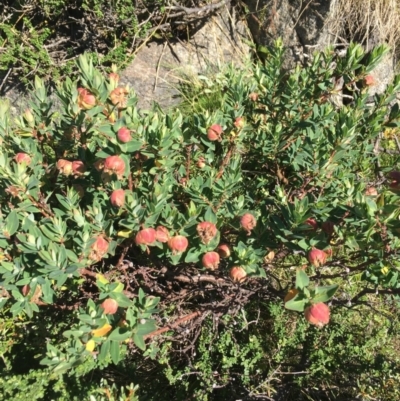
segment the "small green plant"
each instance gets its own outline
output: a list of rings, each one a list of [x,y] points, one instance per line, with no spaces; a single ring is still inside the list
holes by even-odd
[[[53,84],[76,72],[76,58],[85,51],[90,53],[93,60],[97,65],[109,69],[113,63],[121,67],[130,62],[138,45],[151,36],[149,30],[156,21],[142,21],[143,9],[126,0],[111,3],[100,0],[67,1],[63,0],[46,1],[35,0],[31,2],[22,1],[17,5],[10,1],[5,1],[3,17],[0,18],[0,46],[3,50],[0,54],[0,72],[4,80],[13,79],[25,84],[32,83],[34,76],[39,76]],[[165,3],[148,1],[144,6],[147,11],[161,9]]]

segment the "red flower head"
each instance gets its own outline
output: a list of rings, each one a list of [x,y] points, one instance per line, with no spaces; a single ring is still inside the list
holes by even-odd
[[[78,88],[78,106],[82,109],[88,110],[92,108],[96,105],[96,99],[94,95],[89,91],[86,89],[82,88]]]
[[[326,304],[322,303],[318,303],[310,306],[305,309],[304,314],[306,319],[310,324],[315,325],[319,327],[323,327],[325,325],[329,323],[330,317],[330,312],[329,308]]]
[[[113,207],[123,207],[125,203],[125,191],[122,189],[118,189],[113,191],[110,197],[110,201]]]
[[[207,132],[207,136],[210,141],[220,141],[221,139],[221,135],[223,131],[222,127],[218,124],[213,124],[208,130]]]
[[[247,231],[248,235],[250,235],[251,231],[255,228],[257,223],[256,219],[252,214],[248,213],[245,213],[241,218],[240,222],[243,229]]]
[[[202,265],[207,269],[214,270],[218,269],[218,268],[220,261],[220,257],[218,253],[216,252],[208,252],[204,254],[202,258]]]
[[[26,165],[30,164],[31,160],[31,158],[28,154],[24,153],[17,153],[14,158],[17,163],[20,164],[26,164]]]
[[[117,136],[120,142],[125,143],[129,142],[132,139],[130,130],[128,128],[124,127],[123,127],[118,130]]]
[[[135,243],[138,245],[146,245],[146,246],[154,244],[156,240],[156,230],[152,228],[147,228],[140,230],[136,235],[135,239]]]
[[[215,224],[210,222],[204,221],[206,222],[202,222],[197,225],[197,232],[202,242],[202,243],[207,244],[214,238],[217,233],[217,229]]]
[[[311,264],[315,267],[319,267],[324,265],[326,263],[327,257],[328,256],[324,251],[314,248],[309,252],[308,257],[308,259]]]
[[[179,235],[173,237],[169,239],[168,244],[169,248],[172,250],[173,254],[181,253],[185,252],[189,244],[187,238],[183,236]]]
[[[118,178],[122,177],[125,171],[125,163],[123,159],[119,156],[110,156],[105,159],[104,164],[104,172],[110,174],[116,174]]]

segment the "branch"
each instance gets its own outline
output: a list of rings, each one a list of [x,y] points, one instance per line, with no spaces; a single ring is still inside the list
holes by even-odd
[[[350,302],[353,303],[355,302],[363,296],[367,294],[376,294],[395,295],[400,295],[400,288],[394,289],[371,289],[365,288],[355,296],[352,298]]]
[[[234,151],[235,146],[236,145],[232,144],[231,145],[223,160],[220,168],[219,171],[216,176],[216,180],[220,179],[224,172],[225,168],[229,162],[231,157],[232,157],[233,149]]]
[[[184,7],[173,1],[174,6],[169,6],[164,8],[171,10],[179,10],[183,11],[188,15],[194,14],[201,15],[207,13],[211,13],[211,12],[220,8],[230,2],[230,0],[223,0],[218,3],[211,4],[201,7],[194,8],[190,8]]]
[[[191,276],[179,275],[173,277],[175,280],[186,283],[190,283],[195,284],[201,282],[207,282],[218,285],[228,285],[228,283],[225,279],[221,278],[217,278],[213,276],[209,275],[203,275]]]
[[[173,330],[183,323],[184,323],[197,317],[201,315],[201,311],[197,311],[178,319],[172,324],[152,332],[144,336],[145,339],[147,339],[161,334],[168,331]]]

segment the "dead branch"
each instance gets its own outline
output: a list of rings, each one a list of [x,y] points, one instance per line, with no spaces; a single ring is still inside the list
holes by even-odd
[[[151,338],[153,337],[161,334],[168,331],[173,330],[179,326],[180,325],[201,315],[201,311],[197,311],[190,314],[176,320],[173,324],[169,325],[150,333],[145,336],[145,339]]]

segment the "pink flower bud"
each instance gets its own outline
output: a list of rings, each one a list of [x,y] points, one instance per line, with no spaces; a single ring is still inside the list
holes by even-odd
[[[113,72],[109,74],[109,78],[110,82],[114,88],[117,86],[120,78],[118,74],[114,72]]]
[[[206,166],[205,159],[202,157],[200,157],[197,162],[197,167],[201,169],[202,169]]]
[[[257,223],[256,219],[252,214],[248,213],[245,213],[241,218],[240,223],[242,227],[246,232],[247,230],[248,235],[250,235],[251,231],[255,228]]]
[[[389,185],[392,190],[397,191],[400,189],[400,171],[393,171],[389,173],[389,177],[394,180],[389,184]]]
[[[109,248],[109,242],[101,235],[96,238],[96,239],[94,243],[93,243],[91,247],[92,251],[90,255],[90,259],[97,261],[101,260],[107,253]]]
[[[31,160],[31,158],[28,154],[24,153],[17,153],[14,158],[17,163],[20,164],[26,164],[26,165],[30,164]]]
[[[326,304],[322,303],[318,303],[310,306],[305,309],[304,314],[304,315],[306,319],[310,324],[315,325],[318,327],[322,327],[327,324],[329,323],[330,317],[330,312],[329,308]]]
[[[72,175],[71,174],[73,170],[72,163],[73,162],[63,159],[59,159],[56,166],[60,173],[66,176]]]
[[[110,96],[111,101],[113,105],[117,106],[118,108],[122,108],[126,107],[127,101],[127,96],[129,93],[127,89],[126,88],[118,87],[111,91]]]
[[[254,102],[256,102],[257,101],[259,97],[258,93],[253,92],[249,94],[249,99]]]
[[[210,141],[220,141],[221,139],[221,135],[223,131],[221,126],[218,124],[214,124],[208,129],[207,134],[207,136]]]
[[[172,250],[173,254],[181,253],[185,252],[189,244],[187,238],[183,236],[179,235],[173,237],[169,239],[168,244],[169,248]]]
[[[235,282],[240,282],[244,281],[247,275],[246,271],[241,267],[239,266],[234,266],[230,271],[230,275],[231,279]]]
[[[86,89],[82,88],[78,88],[78,106],[83,109],[88,110],[93,108],[96,104],[96,99],[94,95],[89,91]]]
[[[243,128],[245,124],[244,119],[243,117],[237,117],[234,122],[235,127],[239,128],[239,129]]]
[[[123,159],[119,156],[110,156],[105,159],[104,166],[104,172],[107,173],[111,174],[115,174],[120,178],[122,177],[125,171],[125,163]]]
[[[156,240],[162,243],[167,243],[170,238],[170,236],[169,232],[167,228],[162,226],[158,226],[156,229]]]
[[[202,242],[202,243],[207,244],[214,238],[217,233],[217,229],[215,224],[210,222],[202,222],[197,225],[197,232]]]
[[[27,108],[23,114],[23,116],[26,121],[30,127],[33,127],[35,122],[35,119],[33,113],[32,115],[32,110],[28,108],[28,110]]]
[[[112,206],[117,207],[123,207],[125,203],[125,191],[122,189],[118,189],[113,191],[110,197],[110,201]]]
[[[108,297],[101,305],[101,306],[104,310],[104,314],[114,314],[117,312],[118,308],[118,303],[116,300],[109,298]]]
[[[377,196],[378,194],[378,192],[376,188],[374,187],[368,187],[365,192],[365,195],[368,196]]]
[[[22,288],[21,293],[22,291],[23,296],[25,296],[25,297],[29,294],[30,290],[30,286],[28,285],[24,285]]]
[[[125,143],[129,142],[132,138],[131,137],[131,133],[129,129],[125,127],[123,127],[118,130],[117,136],[119,140],[120,141],[124,143]]]
[[[83,175],[83,174],[86,170],[86,168],[83,162],[81,161],[73,161],[72,164],[72,170],[75,175]]]
[[[203,255],[202,260],[203,267],[205,267],[207,269],[214,270],[218,269],[218,268],[220,261],[220,257],[218,253],[216,252],[207,252],[207,253]]]
[[[109,244],[107,240],[102,236],[101,235],[97,237],[96,240],[93,245],[92,248],[98,251],[103,254],[106,254],[108,250],[109,246]]]
[[[222,244],[218,246],[217,250],[221,258],[228,258],[231,254],[229,246],[226,244]]]
[[[324,265],[325,264],[327,259],[327,255],[324,251],[314,248],[309,252],[308,257],[308,259],[311,264],[315,267],[319,267]]]
[[[373,76],[371,75],[367,75],[366,77],[365,75],[364,81],[366,86],[372,86],[376,85],[376,82]]]
[[[322,231],[324,231],[328,236],[332,236],[334,232],[334,228],[335,224],[333,222],[329,221],[326,221],[322,223],[321,226]]]
[[[96,161],[93,165],[96,170],[100,172],[101,171],[104,169],[104,160],[102,159],[100,159]]]
[[[135,243],[138,245],[146,245],[146,246],[154,244],[156,240],[156,230],[152,228],[147,228],[139,231],[136,235],[135,239]]]
[[[315,218],[308,218],[305,223],[305,224],[309,225],[315,232],[318,228],[318,223]]]

